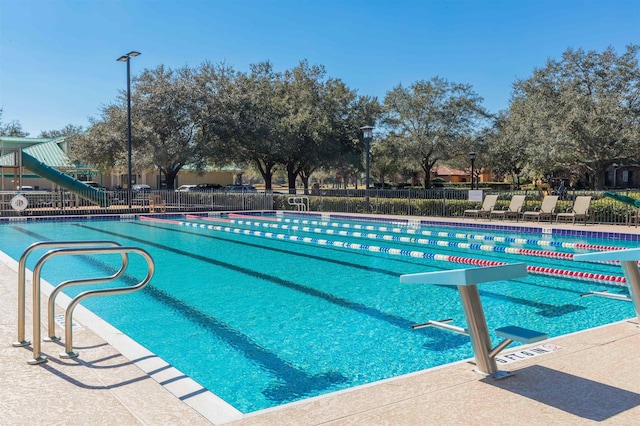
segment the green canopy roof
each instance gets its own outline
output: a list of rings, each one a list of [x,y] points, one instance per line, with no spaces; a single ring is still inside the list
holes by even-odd
[[[40,138],[27,138],[5,137],[0,137],[0,146],[3,155],[0,158],[0,165],[5,166],[9,166],[14,165],[14,158],[13,151],[20,148],[40,161],[50,166],[57,168],[68,168],[73,166],[67,155],[59,145],[66,138],[56,138],[52,139]]]

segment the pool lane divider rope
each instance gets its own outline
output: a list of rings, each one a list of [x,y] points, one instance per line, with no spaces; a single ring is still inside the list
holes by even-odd
[[[266,238],[335,247],[361,251],[367,251],[377,253],[384,253],[392,255],[441,261],[478,266],[496,266],[509,264],[506,262],[502,262],[425,252],[399,249],[387,247],[373,246],[363,244],[288,235],[284,234],[213,225],[202,223],[156,218],[152,217],[140,216],[140,220],[217,231]],[[597,282],[625,286],[625,277],[559,269],[527,265],[527,272],[534,274],[570,278],[580,280]],[[218,219],[222,222],[228,223],[228,219],[216,218],[207,219]]]
[[[353,229],[371,231],[398,233],[413,235],[430,236],[467,240],[471,240],[492,241],[500,243],[507,243],[565,248],[570,249],[592,250],[601,251],[620,250],[623,248],[611,246],[564,242],[550,241],[534,239],[528,239],[464,233],[429,231],[403,227],[393,227],[343,223],[318,220],[275,218],[268,219],[280,222],[306,225]],[[246,215],[230,214],[229,217],[239,217],[255,219],[257,216]],[[258,217],[262,220],[265,217]]]
[[[335,235],[359,238],[375,239],[389,241],[395,241],[409,244],[432,245],[443,247],[466,249],[500,253],[567,260],[572,260],[575,254],[544,250],[537,250],[499,246],[476,244],[471,243],[418,238],[411,236],[404,236],[370,233],[354,232],[329,228],[314,228],[303,226],[271,223],[258,221],[235,220],[231,219],[232,224],[304,232],[320,234]],[[186,215],[186,219],[192,219],[210,221],[218,221],[218,218],[203,217],[195,215]]]

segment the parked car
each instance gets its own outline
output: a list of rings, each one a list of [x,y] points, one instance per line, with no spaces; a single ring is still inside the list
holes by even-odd
[[[197,184],[195,188],[192,190],[199,191],[214,191],[223,188],[221,184],[215,184],[203,183],[201,184]]]
[[[135,191],[145,191],[143,192],[151,191],[151,187],[149,185],[143,184],[137,184],[132,186],[132,190]]]
[[[91,187],[98,189],[106,190],[106,188],[102,187],[98,182],[90,181],[84,181],[83,183]]]
[[[225,192],[236,193],[255,193],[257,192],[256,188],[250,185],[230,185],[223,188]]]
[[[189,192],[195,190],[196,186],[197,185],[182,185],[175,190],[177,192]]]

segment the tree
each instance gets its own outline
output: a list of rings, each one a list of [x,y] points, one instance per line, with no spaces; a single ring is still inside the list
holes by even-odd
[[[132,97],[132,114],[135,119],[135,129],[136,145],[145,147],[146,154],[142,157],[146,167],[157,167],[164,177],[168,189],[174,189],[176,176],[183,167],[189,165],[201,170],[206,164],[202,149],[197,142],[202,140],[196,137],[198,133],[197,106],[198,92],[193,69],[185,67],[175,71],[162,66],[152,70],[144,70],[136,80],[136,89]]]
[[[371,148],[371,171],[374,176],[377,176],[378,180],[381,184],[385,183],[387,177],[390,177],[400,169],[402,164],[399,153],[400,149],[394,139],[382,139],[373,144]]]
[[[465,142],[477,127],[482,119],[486,118],[487,114],[481,106],[482,100],[469,85],[451,83],[437,76],[428,81],[417,81],[407,88],[399,85],[386,94],[384,102],[385,116],[384,122],[389,130],[389,137],[397,140],[402,144],[405,157],[417,159],[425,175],[425,187],[430,188],[430,171],[438,161],[446,161],[452,158],[466,153],[466,146]]]
[[[0,108],[0,136],[17,137],[26,137],[30,134],[24,131],[19,121],[15,120],[8,123],[3,123],[1,119],[2,119],[3,110],[4,109]]]
[[[62,129],[58,130],[42,131],[39,137],[42,138],[53,138],[68,137],[82,133],[84,130],[82,126],[78,126],[69,124]]]
[[[282,132],[281,161],[287,173],[289,193],[296,194],[295,180],[300,174],[306,179],[305,190],[308,190],[308,178],[318,164],[318,159],[322,157],[329,133],[326,127],[328,121],[323,106],[326,70],[320,66],[311,66],[305,61],[301,61],[299,65],[293,69],[284,73],[283,82],[284,97],[281,101],[284,114],[282,118]]]
[[[236,87],[237,83],[238,73],[229,66],[223,63],[217,64],[207,62],[201,65],[195,76],[195,82],[197,90],[194,117],[198,125],[199,131],[197,135],[198,143],[208,161],[223,166],[238,160],[236,153],[237,147],[232,143],[233,137],[240,128],[240,113],[243,107],[243,95]]]
[[[592,188],[603,189],[604,170],[620,158],[637,158],[640,153],[640,72],[637,56],[640,45],[627,46],[625,54],[618,56],[612,47],[602,52],[567,49],[560,60],[549,60],[544,68],[536,69],[530,78],[515,82],[512,106],[526,114],[523,118],[512,114],[512,120],[518,120],[529,140],[528,150],[532,167],[541,174],[546,174],[555,169],[583,170],[588,174]]]
[[[89,127],[86,132],[73,135],[68,139],[69,145],[68,155],[73,162],[79,164],[90,164],[103,171],[108,171],[119,165],[127,165],[126,133],[127,117],[124,105],[112,104],[103,107],[100,119],[94,118],[89,118]],[[133,160],[139,157],[135,154]]]
[[[290,192],[295,193],[296,178],[300,177],[307,192],[310,175],[320,167],[329,167],[336,164],[335,158],[352,152],[355,160],[362,151],[359,140],[359,128],[364,119],[372,119],[377,103],[366,97],[359,97],[339,79],[327,78],[324,66],[310,66],[306,61],[301,61],[296,67],[283,73],[275,72],[269,62],[252,65],[251,74],[239,74],[235,84],[235,94],[228,97],[231,103],[228,109],[236,111],[238,118],[237,129],[224,145],[222,152],[233,153],[231,158],[236,162],[249,161],[259,170],[265,181],[267,189],[271,189],[273,175],[280,165],[286,173]]]
[[[206,165],[205,150],[206,139],[201,136],[203,98],[204,94],[202,86],[197,80],[197,72],[186,67],[176,71],[160,66],[152,70],[144,70],[139,77],[135,78],[131,96],[132,102],[132,166],[138,170],[154,168],[160,170],[169,189],[174,188],[176,176],[183,167],[187,165],[200,169]],[[103,107],[100,119],[92,119],[90,128],[85,134],[74,137],[71,152],[72,159],[96,165],[104,171],[117,166],[122,167],[127,164],[127,130],[126,93],[121,93],[117,102]]]
[[[527,137],[527,132],[522,129],[522,116],[523,112],[518,108],[519,104],[514,101],[509,112],[503,112],[499,114],[494,123],[493,127],[489,130],[487,135],[489,152],[488,153],[489,164],[493,175],[499,178],[511,177],[515,183],[517,188],[521,186],[521,176],[525,168],[529,161],[529,150],[526,148],[531,144],[531,140]]]
[[[250,163],[259,171],[265,182],[265,190],[272,190],[272,179],[276,166],[282,163],[283,119],[286,115],[283,100],[285,96],[285,92],[282,82],[282,76],[274,71],[271,62],[250,65],[250,73],[239,73],[236,77],[228,102],[232,103],[235,122],[233,135],[228,138],[219,140],[217,145],[219,151],[227,153],[226,158],[240,164],[245,163]]]
[[[358,96],[356,92],[350,89],[340,80],[333,79],[327,83],[327,91],[324,101],[324,107],[327,112],[328,121],[325,127],[330,130],[323,150],[319,152],[323,153],[318,159],[320,166],[327,168],[335,168],[346,181],[349,176],[355,176],[364,170],[365,154],[366,147],[361,128],[365,125],[377,125],[381,112],[381,106],[376,97]]]

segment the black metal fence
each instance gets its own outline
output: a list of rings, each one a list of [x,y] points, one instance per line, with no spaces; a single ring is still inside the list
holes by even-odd
[[[309,195],[309,211],[330,212],[363,213],[441,217],[463,217],[465,210],[477,208],[482,204],[477,201],[469,201],[469,190],[441,189],[424,190],[416,189],[398,190],[382,189],[380,190],[338,190],[318,191]],[[638,216],[638,209],[632,205],[625,204],[605,196],[603,191],[569,191],[560,195],[555,213],[570,211],[577,196],[588,195],[592,197],[589,213],[589,222],[605,224],[635,224]],[[483,192],[483,196],[490,194],[498,194],[497,209],[507,208],[513,195],[525,195],[526,199],[522,211],[532,211],[541,206],[545,194],[538,191],[500,191],[488,190]],[[287,210],[293,209],[287,205],[287,196],[277,196],[274,200],[277,209]],[[640,192],[635,189],[616,192],[634,199],[640,199]]]
[[[193,191],[185,192],[168,190],[152,191],[123,191],[105,191],[101,205],[91,200],[96,198],[95,193],[73,193],[66,191],[26,191],[22,192],[10,191],[0,191],[0,215],[4,217],[23,216],[86,215],[107,214],[136,214],[153,212],[187,212],[241,210],[273,210],[273,193],[236,193],[220,191]]]
[[[97,214],[137,214],[153,212],[183,212],[249,210],[295,210],[299,207],[288,204],[291,195],[266,192],[236,193],[220,191],[109,191],[104,192],[105,201],[102,206],[90,200],[90,194],[77,194],[62,190],[58,191],[0,191],[0,215],[4,217]],[[394,190],[390,189],[368,190],[320,190],[304,196],[309,198],[309,211],[324,212],[366,213],[393,215],[406,215],[440,217],[463,217],[465,210],[476,208],[482,203],[469,200],[469,190],[441,189],[424,190],[416,189]],[[557,213],[570,210],[576,197],[580,195],[592,195],[589,222],[605,224],[636,224],[639,210],[634,206],[617,201],[604,195],[603,191],[570,191],[561,195],[556,208]],[[539,207],[545,194],[535,191],[500,191],[486,190],[482,195],[499,194],[497,208],[507,208],[512,196],[517,194],[526,195],[523,211],[531,211]],[[617,192],[633,199],[640,199],[640,193],[637,189]],[[153,200],[161,202],[156,208]]]

